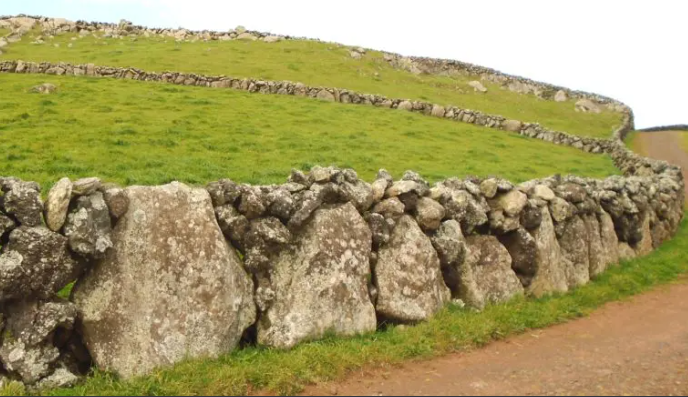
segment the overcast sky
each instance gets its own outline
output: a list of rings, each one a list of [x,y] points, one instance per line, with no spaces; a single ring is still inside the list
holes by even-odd
[[[627,1],[601,0],[556,1],[546,0],[415,1],[399,0],[262,0],[26,0],[20,1],[0,0],[0,15],[21,13],[76,19],[116,22],[123,18],[138,24],[155,27],[183,27],[191,29],[226,30],[241,25],[248,29],[315,38],[412,55],[455,59],[490,67],[506,72],[577,89],[595,92],[621,100],[633,108],[638,128],[660,125],[688,123],[688,1],[679,0]]]

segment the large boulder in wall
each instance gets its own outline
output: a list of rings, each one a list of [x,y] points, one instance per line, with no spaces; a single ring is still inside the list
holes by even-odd
[[[133,186],[124,190],[129,202],[128,210],[119,220],[112,233],[113,246],[75,286],[73,298],[81,317],[81,333],[96,365],[100,369],[114,372],[125,378],[146,373],[156,367],[175,363],[186,358],[215,356],[231,351],[238,343],[243,331],[255,321],[255,306],[253,302],[253,286],[234,250],[229,247],[217,223],[208,191],[174,182],[168,185],[152,187]]]
[[[273,347],[289,348],[301,341],[318,338],[329,332],[341,335],[352,335],[374,331],[377,325],[375,310],[368,293],[368,283],[371,273],[369,260],[372,242],[372,237],[365,221],[350,202],[337,207],[317,209],[311,219],[294,237],[294,243],[280,253],[267,274],[258,274],[261,295],[270,295],[270,299],[264,299],[267,306],[258,323],[258,343]],[[273,290],[268,293],[262,289]]]
[[[378,293],[376,308],[378,314],[387,320],[402,322],[413,322],[425,320],[441,309],[451,298],[451,294],[443,279],[438,256],[429,237],[425,235],[414,219],[407,215],[403,215],[398,221],[390,237],[389,242],[378,251],[378,260],[374,270]]]
[[[640,229],[641,233],[641,237],[634,247],[636,252],[637,256],[643,256],[649,254],[653,249],[653,245],[651,225],[651,219],[650,214],[646,211],[642,217],[642,221]]]
[[[552,217],[548,208],[545,206],[540,208],[542,221],[538,227],[531,231],[537,247],[535,258],[535,270],[533,278],[527,288],[527,294],[538,297],[554,292],[564,292],[568,291],[568,286],[566,272],[568,261],[563,255],[556,236],[555,229]]]
[[[618,246],[619,242],[614,229],[614,225],[610,215],[603,211],[599,214],[592,214],[583,216],[586,227],[589,246],[589,273],[591,278],[596,276],[602,273],[610,266],[618,263],[619,259]]]
[[[590,279],[590,273],[589,246],[587,236],[588,231],[585,223],[580,216],[575,216],[557,225],[559,229],[558,236],[558,240],[564,258],[568,260],[565,267],[568,286],[571,288],[587,284]]]
[[[464,262],[459,268],[460,280],[458,288],[453,295],[463,300],[468,305],[480,309],[484,308],[486,304],[505,302],[518,295],[523,295],[524,289],[518,277],[511,267],[512,261],[509,253],[496,237],[488,235],[474,235],[466,238],[467,255]]]

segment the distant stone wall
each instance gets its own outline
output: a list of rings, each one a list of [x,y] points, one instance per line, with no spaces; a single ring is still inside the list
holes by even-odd
[[[237,89],[254,93],[289,95],[308,97],[328,101],[350,104],[366,105],[421,113],[425,115],[478,125],[507,131],[557,144],[571,146],[592,153],[608,153],[615,147],[610,140],[587,137],[582,137],[548,129],[538,124],[509,119],[500,115],[487,114],[480,111],[413,100],[388,97],[376,94],[360,93],[343,88],[309,86],[302,83],[287,81],[274,81],[246,78],[241,79],[224,76],[210,76],[190,73],[170,72],[154,72],[133,68],[98,66],[93,64],[75,65],[66,63],[34,62],[26,62],[19,60],[0,61],[0,72],[13,73],[39,73],[53,75],[105,77],[144,81],[153,81],[179,85]],[[632,112],[624,113],[620,126],[613,132],[613,136],[619,136],[632,129],[633,123]]]
[[[677,124],[675,125],[658,126],[649,128],[639,129],[638,131],[650,132],[661,131],[688,131],[688,124]]]
[[[630,110],[628,106],[617,100],[597,94],[575,90],[518,76],[508,74],[489,68],[455,60],[438,59],[423,57],[408,57],[386,52],[385,58],[392,66],[418,74],[446,75],[450,76],[455,74],[479,76],[483,79],[500,85],[508,90],[524,94],[531,94],[543,99],[551,100],[586,99],[598,104],[605,104],[609,110],[620,112],[626,112]],[[556,98],[557,93],[564,94],[560,99]]]
[[[0,27],[6,26],[12,28],[19,34],[39,25],[43,31],[49,34],[57,34],[65,32],[78,32],[82,34],[102,33],[106,37],[138,35],[149,37],[155,36],[168,37],[178,40],[259,40],[267,42],[275,42],[283,40],[302,40],[321,41],[315,39],[247,30],[240,28],[223,31],[212,31],[208,30],[196,31],[180,28],[150,28],[134,24],[125,20],[115,23],[71,21],[61,18],[19,15],[20,16],[0,16]],[[417,74],[451,75],[455,74],[475,76],[500,85],[509,90],[524,94],[531,94],[543,99],[552,100],[560,100],[555,96],[559,92],[564,98],[585,99],[607,106],[610,110],[624,113],[630,111],[629,107],[614,99],[600,95],[571,89],[501,72],[494,69],[454,60],[438,59],[423,57],[409,57],[384,51],[384,58],[390,65]],[[363,49],[353,47],[352,55],[358,57]]]

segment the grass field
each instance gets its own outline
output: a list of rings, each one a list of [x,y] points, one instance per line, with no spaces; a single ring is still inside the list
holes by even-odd
[[[169,70],[240,77],[298,81],[308,84],[352,89],[360,92],[382,94],[391,97],[424,100],[445,105],[449,104],[530,122],[538,122],[549,128],[574,134],[608,138],[614,126],[620,123],[620,114],[606,111],[601,114],[581,113],[574,112],[574,101],[559,103],[537,99],[534,95],[521,95],[484,82],[489,90],[486,94],[476,93],[466,84],[478,76],[421,76],[392,68],[383,60],[381,52],[370,51],[360,60],[351,59],[348,48],[334,44],[311,41],[286,41],[275,43],[236,41],[186,42],[178,43],[169,38],[107,39],[88,37],[72,41],[74,34],[64,34],[39,45],[29,44],[33,40],[30,35],[4,49],[0,59],[21,59],[27,61],[42,61],[80,63],[93,63],[110,66],[136,67],[147,70],[158,71]]]
[[[76,388],[48,391],[50,395],[231,395],[266,389],[285,394],[297,393],[303,385],[314,382],[340,379],[350,372],[364,367],[369,368],[385,364],[393,364],[412,359],[423,359],[482,346],[489,342],[532,329],[544,327],[586,315],[606,302],[615,301],[647,290],[656,285],[670,282],[688,271],[688,222],[684,221],[677,235],[648,256],[630,261],[609,269],[591,283],[566,294],[534,300],[520,298],[505,304],[490,306],[480,313],[454,307],[449,307],[427,322],[403,329],[392,327],[376,333],[354,338],[333,338],[300,345],[288,352],[261,348],[247,348],[217,359],[189,361],[128,382],[117,381],[112,375],[97,372]],[[15,383],[0,390],[7,395],[21,394],[23,390]]]
[[[314,164],[353,167],[364,178],[371,181],[379,168],[386,168],[399,178],[405,169],[414,169],[430,180],[467,175],[500,175],[515,182],[560,173],[573,173],[601,178],[617,172],[608,156],[588,154],[573,148],[559,146],[501,131],[396,110],[322,102],[314,99],[273,95],[249,94],[241,91],[165,85],[157,83],[105,79],[11,74],[0,77],[0,175],[13,175],[48,186],[64,176],[74,178],[94,175],[123,184],[162,184],[174,179],[198,185],[226,176],[241,182],[262,183],[284,182],[292,167],[307,169]],[[45,81],[58,85],[58,94],[44,95],[29,92],[30,88]]]

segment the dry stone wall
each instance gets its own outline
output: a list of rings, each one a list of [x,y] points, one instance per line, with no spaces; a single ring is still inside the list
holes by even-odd
[[[321,41],[315,39],[247,30],[241,27],[224,31],[213,31],[209,30],[195,31],[182,28],[151,28],[134,24],[125,20],[115,23],[76,21],[70,21],[63,18],[51,18],[39,16],[22,15],[15,16],[0,16],[0,28],[5,27],[12,29],[13,37],[23,34],[35,27],[39,27],[44,34],[52,35],[69,32],[85,35],[98,33],[106,37],[118,38],[127,36],[166,37],[181,41],[242,40],[259,40],[270,43],[285,40],[304,40]],[[611,110],[621,112],[628,112],[630,108],[617,100],[596,94],[567,88],[501,72],[494,69],[454,60],[404,56],[395,53],[383,52],[384,60],[394,67],[418,74],[478,76],[480,79],[501,85],[505,89],[523,94],[534,95],[542,99],[561,101],[572,99],[591,101],[593,107],[601,103]],[[359,47],[351,47],[350,55],[359,60],[367,50]]]
[[[242,90],[252,93],[291,95],[347,104],[365,105],[410,111],[430,116],[502,130],[558,144],[570,146],[592,153],[608,153],[614,148],[614,144],[606,139],[582,137],[548,129],[538,124],[508,119],[500,115],[487,114],[480,111],[436,104],[430,102],[388,97],[376,94],[360,93],[342,88],[308,86],[302,83],[287,81],[274,81],[223,76],[210,76],[190,73],[170,72],[153,72],[132,68],[98,66],[93,64],[73,65],[68,63],[26,62],[19,60],[0,61],[0,72],[11,73],[34,73],[52,75],[103,77],[132,80],[157,82],[180,85]],[[623,113],[621,124],[612,134],[616,137],[621,137],[631,130],[633,123],[631,110]]]
[[[522,295],[537,296],[578,288],[621,260],[647,254],[675,233],[683,216],[684,184],[680,168],[633,154],[620,141],[633,125],[633,114],[626,109],[622,125],[607,139],[580,138],[532,124],[460,108],[293,83],[98,66],[0,61],[0,71],[118,78],[311,97],[331,101],[395,108],[504,130],[592,152],[609,154],[624,175],[598,179],[558,175],[517,184],[498,178],[450,178],[431,185],[421,175],[409,170],[398,181],[382,169],[374,181],[362,181],[354,170],[315,166],[307,172],[293,170],[284,184],[255,186],[222,179],[202,188],[176,183],[153,187],[118,187],[93,178],[57,181],[43,201],[39,184],[10,177],[0,177],[0,301],[2,333],[0,360],[4,373],[33,387],[69,385],[94,366],[129,378],[188,357],[214,357],[236,348],[244,341],[283,349],[327,334],[352,335],[374,331],[380,322],[413,323],[426,320],[451,301],[478,309]],[[77,281],[69,300],[58,299],[54,294],[73,280]]]
[[[91,364],[129,378],[189,357],[213,357],[236,348],[242,339],[283,349],[327,334],[352,335],[374,331],[380,321],[411,323],[426,320],[452,300],[478,309],[522,295],[540,296],[581,286],[620,260],[646,254],[676,233],[683,214],[683,181],[680,169],[663,162],[644,159],[619,146],[611,153],[624,175],[598,180],[573,176],[555,176],[515,185],[503,179],[451,178],[432,185],[410,170],[397,182],[383,169],[371,184],[358,178],[355,170],[316,166],[306,173],[294,169],[284,185],[251,186],[224,179],[197,189],[178,183],[155,187],[136,186],[121,188],[93,178],[55,183],[43,203],[38,184],[10,177],[0,178],[0,236],[2,240],[0,287],[4,329],[0,357],[6,374],[35,386],[73,383]],[[54,294],[72,280],[78,280],[69,301],[56,298]]]

